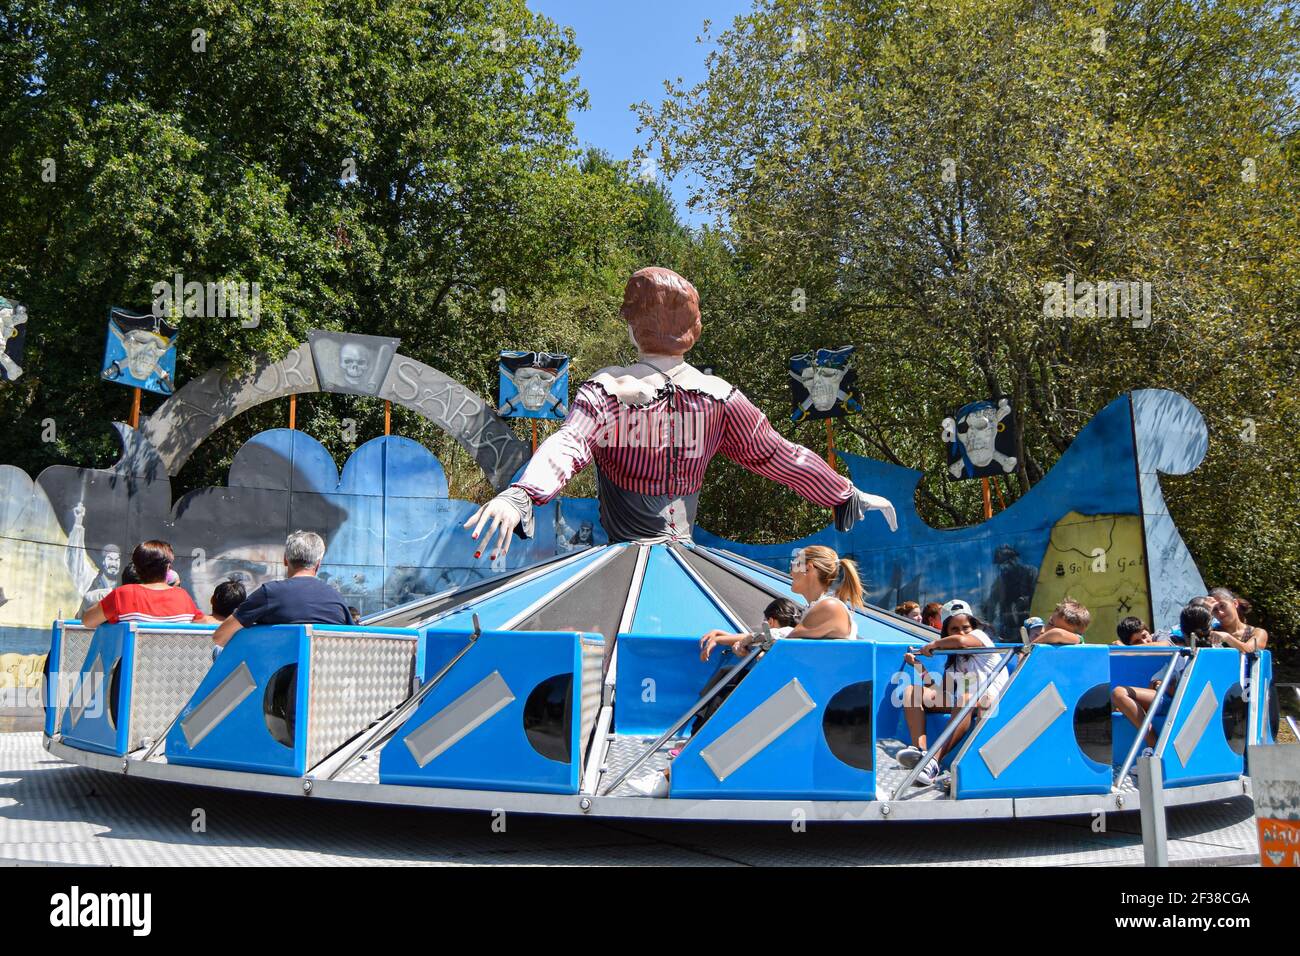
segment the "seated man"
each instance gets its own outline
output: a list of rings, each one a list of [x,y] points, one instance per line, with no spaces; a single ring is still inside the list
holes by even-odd
[[[923,683],[905,687],[903,698],[904,713],[912,743],[896,755],[899,765],[906,769],[914,768],[928,749],[926,722],[926,713],[948,712],[956,717],[979,688],[987,682],[987,686],[976,707],[982,717],[994,706],[1008,679],[1004,654],[952,655],[944,676],[942,691],[931,682],[926,682],[923,668]],[[953,600],[942,606],[941,637],[905,655],[904,660],[907,665],[917,665],[916,655],[931,657],[935,651],[995,646],[993,640],[983,631],[969,604],[960,600]],[[951,737],[930,758],[914,783],[930,787],[940,775],[940,760],[954,749],[971,727],[972,714],[968,713]]]
[[[1091,621],[1091,615],[1087,608],[1079,602],[1067,597],[1057,605],[1047,623],[1047,627],[1030,643],[1049,645],[1076,645],[1082,643],[1082,637]]]
[[[284,560],[287,576],[284,580],[267,582],[255,591],[225,620],[213,635],[214,642],[222,648],[239,629],[256,624],[296,624],[318,623],[347,625],[352,623],[352,617],[343,598],[337,590],[316,577],[325,552],[325,543],[318,533],[299,530],[289,535],[286,542]]]

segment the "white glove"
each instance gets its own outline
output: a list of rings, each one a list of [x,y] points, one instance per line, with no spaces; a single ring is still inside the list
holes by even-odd
[[[897,518],[895,508],[889,500],[883,497],[869,494],[860,490],[855,489],[860,503],[864,511],[877,510],[881,512],[891,532],[897,532]]]
[[[474,525],[472,537],[477,541],[485,525],[487,530],[475,553],[475,558],[479,558],[491,546],[490,559],[496,559],[498,550],[503,557],[508,552],[513,534],[522,517],[518,506],[503,495],[498,495],[477,510],[462,527],[467,529]]]

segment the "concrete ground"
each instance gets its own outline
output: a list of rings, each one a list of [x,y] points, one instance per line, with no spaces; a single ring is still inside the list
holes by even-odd
[[[197,788],[99,772],[63,763],[42,749],[40,733],[0,733],[0,864],[163,865],[753,865],[999,865],[1142,865],[1139,817],[1134,813],[1108,815],[1103,832],[1094,832],[1091,817],[951,823],[814,824],[801,833],[786,825],[673,823],[554,818],[512,814],[494,828],[491,815],[312,801]],[[1169,858],[1174,865],[1244,865],[1259,861],[1252,802],[1243,798],[1168,810]]]

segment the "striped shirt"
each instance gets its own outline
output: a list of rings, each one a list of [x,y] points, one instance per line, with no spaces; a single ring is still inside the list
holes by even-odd
[[[134,621],[139,623],[162,624],[194,623],[202,620],[204,616],[186,591],[178,586],[164,589],[151,588],[138,584],[126,584],[112,590],[100,603],[108,623],[117,623],[121,621]]]
[[[709,461],[718,453],[747,469],[779,483],[812,502],[832,509],[853,497],[854,487],[815,453],[780,436],[760,410],[735,388],[724,401],[695,390],[673,387],[662,389],[648,405],[625,406],[596,383],[588,381],[579,388],[563,425],[539,447],[516,486],[524,490],[535,505],[545,504],[555,497],[576,474],[594,460],[603,477],[625,491],[647,495],[690,496],[700,491]]]

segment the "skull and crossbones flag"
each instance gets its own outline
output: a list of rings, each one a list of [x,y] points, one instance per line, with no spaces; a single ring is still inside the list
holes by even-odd
[[[792,356],[789,362],[789,375],[792,398],[792,420],[796,422],[843,417],[861,411],[856,390],[856,373],[850,366],[854,346],[845,346],[837,349],[824,349]]]
[[[0,380],[11,381],[16,380],[23,372],[20,363],[23,354],[28,316],[24,305],[0,296]]]
[[[153,314],[134,314],[119,308],[109,308],[108,331],[101,375],[105,380],[170,396],[175,390],[176,341],[179,330]]]
[[[1000,398],[995,401],[982,400],[966,404],[942,422],[942,440],[947,443],[949,476],[954,480],[990,477],[1015,472],[1018,463],[1015,454],[1015,421],[1012,407],[1008,399]]]
[[[499,400],[498,414],[504,417],[540,419],[564,419],[567,414],[569,356],[563,354],[531,351],[502,351],[499,357]]]

